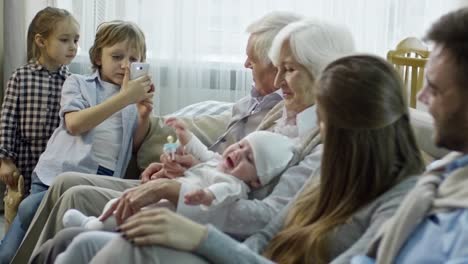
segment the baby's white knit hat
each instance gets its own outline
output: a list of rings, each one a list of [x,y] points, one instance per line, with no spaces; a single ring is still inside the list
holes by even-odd
[[[258,177],[262,186],[268,183],[286,169],[290,161],[294,155],[294,146],[292,141],[285,136],[267,131],[256,131],[247,135],[245,139],[249,142],[252,149],[254,161]]]

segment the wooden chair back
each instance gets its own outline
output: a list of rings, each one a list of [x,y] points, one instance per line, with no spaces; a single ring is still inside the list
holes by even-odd
[[[418,91],[422,88],[424,80],[424,69],[430,53],[425,45],[418,38],[410,37],[401,41],[397,46],[395,50],[390,50],[387,54],[387,60],[394,65],[396,69],[400,74],[404,82],[405,88],[408,90],[409,102],[410,107],[416,108],[416,96]]]

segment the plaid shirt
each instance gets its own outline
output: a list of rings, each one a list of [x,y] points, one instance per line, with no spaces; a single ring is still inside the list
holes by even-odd
[[[62,86],[65,80],[70,74],[67,66],[61,66],[57,72],[50,72],[37,62],[31,61],[29,63],[19,68],[13,73],[8,82],[3,103],[1,114],[0,137],[0,158],[10,158],[17,166],[24,178],[25,182],[25,189],[28,194],[31,180],[31,174],[41,154],[45,149],[48,140],[59,123],[59,116],[61,93]]]

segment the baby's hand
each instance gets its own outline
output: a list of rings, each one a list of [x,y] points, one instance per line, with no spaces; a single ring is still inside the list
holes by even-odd
[[[191,133],[187,128],[186,124],[184,122],[179,119],[174,117],[170,117],[165,121],[166,125],[170,126],[174,128],[177,136],[181,145],[184,146],[190,141],[192,135]]]
[[[212,192],[208,190],[200,189],[195,191],[187,193],[184,197],[185,204],[190,205],[201,205],[210,206],[215,199],[215,198]]]

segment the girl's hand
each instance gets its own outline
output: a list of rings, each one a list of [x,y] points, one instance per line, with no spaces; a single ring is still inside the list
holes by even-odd
[[[202,241],[206,237],[207,231],[206,227],[190,220],[171,211],[166,208],[150,208],[152,209],[143,210],[128,219],[124,224],[119,227],[123,237],[128,240],[139,246],[160,245],[187,251],[193,251]]]
[[[124,93],[124,97],[128,100],[129,104],[138,103],[147,100],[152,99],[154,94],[154,88],[152,84],[151,78],[147,75],[138,78],[133,80],[129,80],[130,71],[128,67],[125,70],[124,78],[122,83],[121,92]]]
[[[174,128],[177,136],[181,145],[184,146],[189,142],[192,136],[191,132],[187,129],[187,125],[182,121],[180,119],[173,117],[169,117],[171,118],[166,119],[165,124]]]
[[[1,160],[0,167],[0,180],[10,187],[14,187],[16,188],[19,177],[15,177],[15,172],[19,171],[18,170],[16,166],[13,162],[13,161],[7,158]],[[16,174],[19,176],[19,173]]]

